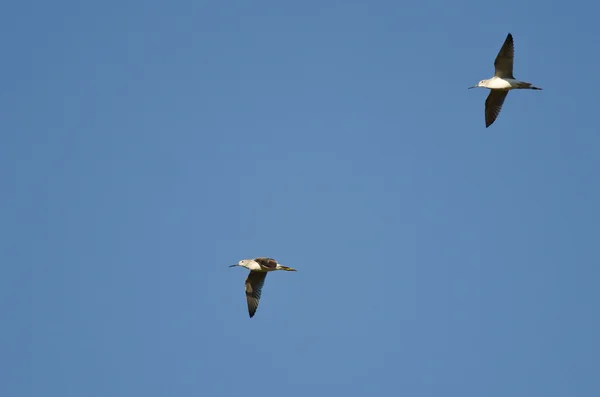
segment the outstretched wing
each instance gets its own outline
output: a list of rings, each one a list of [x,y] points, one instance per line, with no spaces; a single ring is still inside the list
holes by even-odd
[[[266,272],[259,272],[251,271],[245,281],[246,296],[250,318],[253,317],[258,307],[261,295],[262,288],[267,274]]]
[[[509,33],[495,60],[494,64],[495,68],[495,77],[504,78],[509,78],[514,79],[513,72],[514,49],[514,45],[512,35]]]
[[[490,93],[487,98],[485,104],[485,116],[486,128],[490,126],[496,119],[500,112],[502,108],[503,103],[509,91],[501,90],[490,90]]]

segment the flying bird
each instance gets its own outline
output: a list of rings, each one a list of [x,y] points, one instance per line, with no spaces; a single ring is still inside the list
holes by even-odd
[[[468,88],[476,88],[480,87],[490,89],[490,93],[486,99],[485,108],[485,116],[486,128],[490,126],[495,121],[499,114],[508,92],[513,89],[520,89],[543,90],[534,86],[530,83],[520,81],[514,78],[513,71],[514,47],[513,36],[509,33],[494,62],[495,70],[494,77],[486,80],[481,80],[477,85]]]
[[[238,266],[245,267],[251,271],[245,281],[245,286],[249,315],[251,319],[257,310],[261,295],[262,288],[264,284],[265,279],[268,272],[279,270],[292,271],[296,271],[296,269],[280,265],[277,261],[271,258],[263,257],[241,260],[236,264],[229,266],[232,267]]]

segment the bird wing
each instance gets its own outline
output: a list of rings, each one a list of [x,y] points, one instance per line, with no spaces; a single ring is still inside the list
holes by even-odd
[[[248,306],[249,314],[252,319],[258,307],[259,301],[261,296],[261,292],[267,273],[265,272],[259,272],[251,271],[245,281],[245,285],[247,302]]]
[[[505,41],[496,58],[494,63],[495,69],[495,77],[504,78],[509,78],[514,79],[513,72],[514,46],[512,35],[509,33]]]
[[[486,128],[490,126],[496,119],[500,112],[503,104],[508,93],[508,91],[502,90],[490,90],[490,93],[487,98],[485,104],[485,114]]]
[[[269,269],[275,269],[277,265],[277,261],[271,258],[263,257],[258,257],[260,258],[255,258],[254,261],[256,262],[262,267]]]

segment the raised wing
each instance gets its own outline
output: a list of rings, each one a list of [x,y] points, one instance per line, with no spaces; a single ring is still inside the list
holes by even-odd
[[[512,35],[509,33],[495,60],[494,64],[495,68],[495,77],[505,78],[509,78],[514,79],[513,72],[514,46]]]

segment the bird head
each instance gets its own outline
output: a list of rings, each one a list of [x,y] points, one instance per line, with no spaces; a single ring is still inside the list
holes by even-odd
[[[234,267],[238,266],[248,268],[248,262],[249,264],[250,260],[241,260],[236,264],[228,266],[230,267]]]
[[[486,80],[481,80],[478,84],[471,87],[469,87],[469,89],[481,87],[485,87],[485,84]]]

